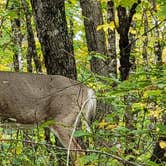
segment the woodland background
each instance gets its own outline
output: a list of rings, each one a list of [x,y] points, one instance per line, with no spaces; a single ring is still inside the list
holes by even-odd
[[[92,88],[96,91],[98,101],[97,114],[95,120],[91,125],[92,133],[87,132],[84,127],[77,130],[74,136],[83,142],[86,154],[76,160],[79,166],[88,165],[109,166],[136,165],[157,166],[166,164],[166,114],[165,110],[166,98],[166,49],[165,45],[166,37],[166,2],[162,0],[68,0],[0,0],[0,71],[28,72],[50,74],[60,74],[80,81]],[[0,128],[0,165],[4,166],[9,165],[65,165],[65,154],[66,150],[58,146],[56,139],[45,127],[49,124],[44,124],[38,128],[31,130],[25,130],[5,128]]]

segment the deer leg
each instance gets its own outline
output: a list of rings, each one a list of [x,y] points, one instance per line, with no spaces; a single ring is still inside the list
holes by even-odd
[[[71,128],[65,127],[61,125],[54,125],[52,126],[51,127],[51,128],[54,133],[60,142],[63,146],[64,147],[67,149],[68,149],[70,140],[71,134],[72,133]],[[76,160],[77,155],[81,155],[82,154],[80,150],[81,150],[81,149],[80,145],[76,142],[75,138],[72,138],[72,140],[70,146],[70,151],[71,149],[70,154],[71,154],[70,156],[72,160]],[[77,152],[78,149],[78,154]]]
[[[62,145],[66,148],[68,148],[71,135],[71,131],[72,132],[70,128],[69,130],[69,128],[58,125],[59,126],[55,125],[50,127],[52,128],[50,129],[52,129],[54,133],[57,137]],[[73,137],[70,147],[72,149],[81,149],[80,145],[78,144],[74,138]]]

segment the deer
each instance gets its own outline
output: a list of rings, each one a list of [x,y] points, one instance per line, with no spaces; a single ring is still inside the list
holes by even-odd
[[[81,116],[83,116],[88,129],[92,119],[94,119],[96,112],[96,101],[95,92],[90,88],[75,80],[59,75],[48,75],[40,74],[24,73],[8,72],[0,71],[0,115],[1,119],[9,120],[12,119],[12,121],[20,126],[32,126],[36,124],[39,125],[50,120],[54,122],[48,126],[58,139],[63,146],[68,149],[81,149],[81,147],[72,136],[74,129],[74,125],[79,125],[80,123]],[[72,157],[72,151],[71,154]]]

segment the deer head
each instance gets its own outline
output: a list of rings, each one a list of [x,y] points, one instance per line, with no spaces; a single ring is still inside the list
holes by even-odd
[[[23,125],[29,125],[40,124],[49,120],[53,120],[55,122],[49,126],[54,133],[65,148],[69,148],[69,142],[71,149],[76,149],[81,147],[76,143],[75,139],[70,139],[73,132],[73,125],[78,125],[80,121],[80,115],[83,114],[88,128],[88,124],[95,114],[96,101],[94,91],[91,89],[78,82],[62,76],[56,75],[38,75],[33,74],[4,72],[0,72],[0,117],[4,119],[14,119],[16,123]]]

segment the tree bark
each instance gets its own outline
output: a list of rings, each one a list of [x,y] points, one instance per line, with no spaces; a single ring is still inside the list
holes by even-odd
[[[119,67],[120,73],[120,80],[123,81],[127,80],[129,75],[130,70],[132,66],[132,64],[130,61],[130,57],[132,45],[129,38],[129,30],[131,26],[133,16],[136,12],[136,10],[137,6],[142,2],[138,0],[138,2],[133,4],[130,10],[128,12],[126,8],[120,5],[117,9],[118,10],[119,26],[117,29],[118,32],[120,36],[119,42],[120,54],[120,69]],[[134,129],[133,120],[133,113],[131,110],[130,98],[132,98],[132,97],[129,92],[129,94],[125,95],[124,98],[124,103],[126,103],[126,108],[124,120],[125,121],[125,125],[128,129],[132,130]],[[132,137],[133,137],[133,134],[129,134],[126,138],[126,144],[128,145],[129,143],[134,141]],[[126,155],[132,154],[133,151],[134,150],[129,147],[130,148],[126,148],[125,152],[125,156]],[[126,166],[129,164],[125,164]]]
[[[149,79],[149,73],[148,75],[149,69],[148,54],[147,50],[148,42],[148,34],[147,33],[149,28],[148,25],[148,18],[146,13],[146,9],[143,9],[143,13],[144,27],[145,39],[143,41],[143,46],[142,55],[144,62],[144,71],[145,69],[147,79]]]
[[[65,11],[64,1],[62,0],[59,1],[55,0],[31,0],[31,3],[35,18],[36,22],[37,30],[38,37],[41,44],[43,54],[48,75],[49,74],[56,74],[63,75],[70,78],[76,79],[77,74],[76,73],[76,68],[75,61],[73,53],[73,48],[70,41],[68,33],[66,20]]]
[[[162,66],[162,52],[163,48],[160,40],[160,36],[159,27],[157,26],[158,24],[158,20],[157,18],[153,13],[154,10],[154,12],[157,12],[156,1],[157,0],[151,0],[152,2],[152,6],[153,10],[151,11],[153,23],[155,24],[153,25],[157,27],[154,29],[154,37],[156,38],[155,40],[154,47],[155,61],[157,69],[159,69],[161,72]]]
[[[27,58],[27,68],[28,72],[32,72],[33,71],[32,66],[32,57],[34,60],[35,68],[37,73],[40,72],[41,74],[42,70],[41,63],[38,57],[37,52],[35,41],[34,33],[33,30],[31,22],[31,17],[32,17],[30,12],[29,9],[28,2],[27,4],[26,0],[21,0],[23,8],[25,15],[26,22],[27,36],[28,43]]]
[[[74,39],[73,41],[74,37],[74,26],[72,18],[70,18],[69,21],[69,39],[72,49],[73,53],[72,53],[74,56]]]
[[[106,53],[105,34],[103,30],[98,30],[97,32],[97,28],[98,26],[103,24],[103,19],[100,2],[96,0],[80,0],[80,4],[82,9],[82,14],[84,18],[84,22],[86,38],[88,49],[89,52],[92,57],[91,62],[91,70],[95,73],[97,73],[101,75],[108,75],[106,61],[104,61],[100,59],[95,57],[95,54],[99,53],[100,54],[106,54]]]
[[[22,62],[23,64],[22,59],[22,36],[20,26],[21,22],[20,24],[20,19],[18,18],[13,19],[15,20],[11,20],[12,36],[12,41],[14,46],[13,47],[13,53],[14,51],[13,59],[13,63],[14,69],[16,72],[20,72],[18,71],[22,70],[22,65],[23,67]]]
[[[136,40],[136,34],[134,33],[129,32],[129,41],[131,45],[131,51],[130,62],[131,64],[130,73],[135,73],[136,71],[136,64],[135,51],[136,43],[135,38]],[[136,30],[136,22],[134,21],[132,21],[131,26],[134,31]]]
[[[128,35],[132,20],[133,16],[136,12],[137,5],[138,6],[141,2],[141,0],[138,0],[137,3],[134,3],[128,13],[126,9],[127,8],[120,6],[122,5],[118,6],[118,10],[119,26],[117,30],[120,35],[119,45],[120,49],[120,69],[119,67],[120,73],[120,78],[122,82],[128,78],[130,69],[132,65],[131,66],[130,60],[131,44],[129,43],[129,39]]]
[[[115,27],[112,31],[112,29],[108,29],[108,48],[107,52],[109,59],[108,58],[109,70],[109,74],[115,77],[116,79],[117,77],[117,62],[116,47],[116,38]],[[109,2],[108,0],[107,7],[108,5],[107,14],[107,21],[108,23],[115,22],[115,17],[114,4],[115,3],[111,0]]]
[[[65,11],[65,7],[64,0],[31,0],[31,3],[35,18],[37,30],[38,37],[41,44],[43,54],[47,71],[47,74],[52,74],[52,75],[56,74],[65,76],[74,79],[78,78],[77,77],[76,66],[75,62],[73,46],[71,40],[71,39],[68,33],[66,18]],[[50,143],[50,133],[47,128],[46,130],[45,128],[45,140]],[[61,159],[61,154],[58,154],[58,165],[65,165],[65,164]],[[56,141],[56,145],[60,143]]]

